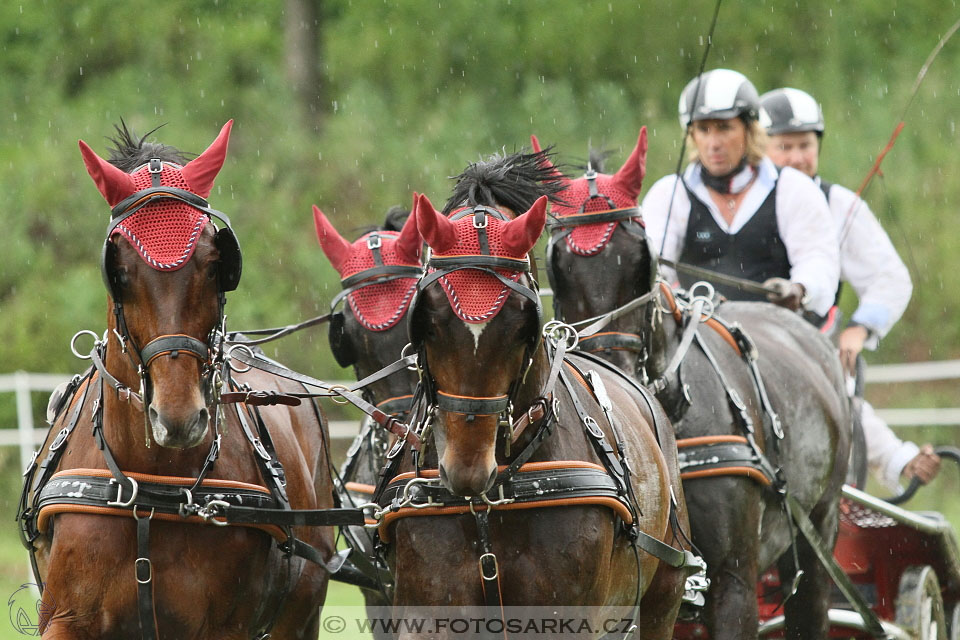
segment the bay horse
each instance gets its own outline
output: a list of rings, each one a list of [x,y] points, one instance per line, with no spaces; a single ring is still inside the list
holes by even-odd
[[[332,352],[340,366],[353,368],[358,380],[372,380],[361,389],[362,397],[372,405],[404,422],[408,422],[418,381],[417,373],[408,366],[395,367],[382,377],[377,375],[399,359],[408,343],[406,318],[421,272],[420,257],[422,242],[413,217],[408,214],[398,230],[390,230],[390,224],[402,217],[403,211],[395,207],[389,212],[383,228],[364,233],[354,242],[347,241],[318,207],[313,206],[313,215],[318,241],[324,254],[341,277],[342,291],[334,297],[328,335]],[[339,487],[343,503],[355,505],[369,502],[391,443],[387,433],[367,418],[348,452],[340,473],[343,486]],[[372,583],[361,590],[368,607],[386,607],[392,598],[392,578],[384,572],[375,555],[375,531],[360,527],[342,531],[356,552],[352,557],[353,563],[360,563]],[[336,311],[341,303],[344,310]],[[381,610],[371,609],[373,615]]]
[[[59,416],[27,476],[20,514],[21,528],[43,588],[42,638],[53,640],[154,638],[185,639],[316,638],[329,575],[323,561],[335,554],[332,528],[276,525],[225,526],[222,508],[325,508],[333,505],[325,420],[315,404],[255,406],[257,394],[281,398],[305,388],[255,369],[231,371],[223,346],[225,294],[239,284],[241,251],[227,219],[205,202],[225,159],[232,120],[205,152],[190,161],[174,147],[138,140],[123,124],[108,163],[81,140],[79,145],[88,172],[113,211],[101,260],[110,301],[106,332],[91,354],[95,365],[53,409]],[[312,548],[314,563],[300,557]]]
[[[449,218],[434,209],[427,196],[419,196],[414,214],[420,234],[433,252],[410,313],[410,338],[418,354],[426,407],[418,407],[416,427],[423,438],[420,452],[395,445],[381,479],[379,529],[396,582],[394,604],[402,611],[428,612],[435,607],[579,606],[595,625],[605,607],[635,607],[638,638],[669,638],[682,596],[689,557],[682,540],[686,520],[672,434],[663,412],[651,396],[599,361],[564,356],[569,335],[559,328],[543,341],[540,302],[528,255],[544,228],[547,198],[557,187],[541,169],[542,156],[524,154],[520,157],[501,156],[471,166],[458,183],[459,193],[448,202]],[[523,162],[526,181],[512,180],[513,206],[505,206],[489,187],[492,182],[503,186],[507,166]]]
[[[637,201],[645,171],[647,143],[645,127],[628,159],[614,175],[603,174],[591,165],[583,178],[568,180],[562,196],[569,204],[553,207],[556,218],[547,256],[558,316],[573,323],[604,314],[645,296],[653,300],[614,320],[603,332],[581,342],[581,348],[608,359],[654,388],[673,421],[683,457],[704,469],[683,474],[694,543],[707,562],[710,585],[702,617],[712,640],[756,637],[758,625],[757,581],[760,573],[776,562],[784,585],[802,570],[795,595],[785,602],[787,638],[827,638],[830,583],[826,572],[804,537],[795,534],[776,481],[769,472],[782,476],[782,487],[803,507],[831,554],[837,535],[839,498],[848,456],[851,417],[838,361],[830,343],[798,315],[768,303],[723,302],[697,332],[696,339],[678,367],[670,369],[692,315],[689,303],[685,315],[671,292],[658,278],[657,254],[645,232]],[[774,468],[765,470],[754,460],[725,476],[702,459],[715,446],[743,447],[749,435]],[[742,448],[740,458],[757,458],[753,451]],[[758,364],[760,375],[753,374],[751,360]],[[796,559],[790,548],[796,537]],[[699,309],[713,308],[704,300]]]

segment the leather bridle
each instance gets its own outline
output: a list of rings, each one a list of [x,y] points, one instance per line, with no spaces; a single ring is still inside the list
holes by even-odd
[[[161,357],[177,358],[183,353],[200,361],[205,401],[208,406],[214,406],[218,403],[222,385],[221,373],[224,365],[224,352],[222,348],[225,332],[225,316],[226,292],[237,288],[242,267],[240,248],[227,216],[209,205],[204,198],[183,189],[161,185],[162,161],[152,158],[148,163],[152,186],[134,193],[112,207],[101,259],[101,269],[104,281],[112,300],[116,326],[113,332],[123,353],[127,355],[139,378],[139,393],[128,389],[106,370],[104,359],[93,358],[94,365],[106,381],[120,394],[125,389],[125,399],[132,399],[142,405],[145,418],[145,443],[148,448],[151,442],[148,410],[152,388],[149,372],[151,364]],[[118,225],[150,203],[171,199],[181,202],[207,215],[209,221],[216,217],[225,225],[215,232],[215,243],[221,255],[218,267],[218,320],[204,341],[185,334],[165,334],[152,338],[141,348],[128,329],[123,308],[122,293],[109,265],[115,246],[110,239]],[[213,411],[216,421],[220,412]]]
[[[643,241],[647,239],[640,206],[617,208],[611,198],[599,192],[596,182],[597,173],[591,169],[584,175],[588,183],[589,196],[580,206],[576,214],[555,217],[548,225],[551,235],[546,250],[546,264],[549,282],[555,294],[553,298],[555,317],[562,317],[558,293],[558,285],[554,269],[554,253],[557,243],[566,238],[578,227],[589,225],[614,222],[626,232]],[[584,351],[623,350],[639,354],[642,362],[647,358],[646,341],[636,333],[609,331],[582,338],[578,347]],[[610,208],[605,210],[586,212],[586,207],[595,198],[604,199]],[[657,272],[656,254],[651,250],[651,273],[654,280]]]
[[[454,221],[472,215],[474,227],[478,234],[481,253],[455,256],[430,256],[427,262],[427,272],[418,282],[416,296],[411,306],[410,319],[410,335],[413,346],[419,354],[419,361],[426,398],[431,408],[467,415],[467,421],[471,422],[475,416],[501,415],[501,425],[511,425],[513,401],[533,361],[533,356],[541,341],[542,307],[536,281],[532,276],[530,257],[520,259],[490,255],[486,229],[488,215],[503,221],[511,219],[495,208],[479,205],[461,210],[449,218]],[[423,344],[415,329],[416,308],[425,289],[451,273],[467,269],[479,271],[495,278],[511,291],[524,297],[533,302],[537,315],[537,329],[527,341],[520,371],[511,383],[508,393],[496,396],[482,397],[466,396],[445,392],[437,388],[436,383],[429,370]],[[501,274],[495,269],[510,270],[527,276],[533,285],[529,286]]]

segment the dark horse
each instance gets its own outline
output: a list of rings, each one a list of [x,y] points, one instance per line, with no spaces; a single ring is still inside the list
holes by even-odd
[[[361,390],[364,399],[381,410],[405,422],[409,419],[418,377],[410,367],[400,366],[382,378],[375,375],[399,359],[408,342],[406,317],[421,273],[420,254],[422,243],[414,218],[408,214],[398,231],[388,228],[405,212],[396,207],[389,212],[383,228],[365,233],[352,243],[344,239],[319,208],[314,205],[313,214],[318,240],[325,255],[340,275],[343,290],[333,299],[329,335],[331,349],[340,367],[353,367],[358,380],[375,378]],[[390,444],[389,435],[368,418],[362,422],[360,431],[349,450],[340,474],[345,486],[340,488],[344,503],[354,505],[369,502]],[[392,594],[392,578],[380,569],[380,564],[375,560],[361,565],[375,584],[362,590],[367,605],[378,607],[388,605]],[[354,562],[362,562],[360,554],[374,558],[375,531],[356,527],[344,532],[355,549]],[[342,302],[344,310],[336,311]]]
[[[684,570],[634,547],[664,542],[678,547],[685,518],[671,429],[656,401],[600,362],[574,357],[564,359],[564,330],[542,341],[540,303],[528,255],[543,230],[547,197],[557,187],[539,167],[544,156],[516,154],[472,165],[460,180],[444,217],[421,195],[413,214],[432,255],[410,317],[410,338],[418,353],[428,409],[419,411],[423,450],[417,453],[395,448],[398,476],[388,473],[380,531],[396,581],[394,605],[420,611],[438,606],[579,606],[595,625],[606,607],[639,605],[639,637],[669,639],[684,588]],[[563,481],[573,476],[587,480],[594,490]],[[427,494],[433,503],[410,506],[412,499]],[[671,491],[680,499],[671,513]],[[666,546],[675,562],[681,551]]]
[[[240,274],[240,252],[228,223],[218,231],[205,200],[224,161],[232,120],[204,153],[189,162],[174,148],[136,139],[123,127],[109,163],[80,141],[85,167],[114,212],[103,254],[103,269],[111,300],[105,336],[92,353],[95,367],[69,395],[27,480],[22,521],[43,585],[44,639],[249,639],[270,632],[274,638],[316,638],[329,575],[322,566],[281,550],[286,528],[275,526],[222,526],[223,518],[212,517],[215,504],[241,496],[243,504],[275,505],[270,496],[280,490],[294,509],[331,507],[333,494],[326,449],[326,422],[313,403],[254,407],[246,391],[303,392],[303,387],[257,370],[234,374],[223,364],[224,294],[236,287]],[[332,528],[292,527],[295,537],[329,559],[334,553]],[[228,404],[221,379],[248,399],[244,404]],[[48,503],[43,496],[65,485],[73,490]],[[173,499],[173,513],[142,505]],[[269,471],[282,477],[283,491],[267,476]]]
[[[602,334],[581,343],[582,349],[595,351],[659,390],[659,395],[674,422],[678,442],[699,437],[718,437],[706,442],[722,443],[732,437],[747,437],[747,425],[755,425],[755,440],[774,467],[780,467],[786,488],[808,514],[830,551],[836,539],[838,499],[846,468],[850,426],[849,408],[837,359],[830,343],[796,314],[767,303],[722,303],[716,311],[726,322],[742,326],[759,353],[758,364],[772,410],[765,411],[748,361],[740,354],[751,350],[734,325],[732,334],[713,319],[700,326],[696,341],[683,358],[681,367],[664,375],[679,346],[690,314],[683,316],[666,288],[663,294],[612,322]],[[683,480],[695,543],[707,562],[710,585],[704,615],[711,638],[756,638],[758,623],[756,586],[759,574],[777,560],[782,582],[788,585],[797,568],[803,571],[796,594],[785,605],[787,633],[790,638],[826,638],[830,585],[826,572],[803,537],[797,534],[798,568],[790,548],[792,525],[786,517],[782,495],[765,484],[745,476],[708,474]],[[553,207],[558,216],[548,251],[557,311],[567,323],[598,316],[660,289],[656,254],[647,238],[637,201],[645,171],[646,133],[644,128],[629,159],[615,175],[599,174],[590,167],[585,178],[567,181],[563,196],[569,206]],[[782,421],[783,439],[773,434],[773,412]],[[707,357],[708,351],[718,361],[716,368]],[[742,411],[733,399],[742,399]]]

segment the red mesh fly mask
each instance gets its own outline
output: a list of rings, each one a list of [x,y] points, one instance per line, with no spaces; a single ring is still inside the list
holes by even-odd
[[[183,267],[195,251],[198,238],[209,218],[206,214],[182,201],[174,199],[158,199],[147,204],[115,226],[111,234],[124,236],[147,264],[160,271],[173,271]],[[167,186],[189,191],[189,186],[181,174],[181,165],[165,162],[161,166],[159,186]],[[138,191],[154,186],[149,164],[141,167],[130,174],[133,184]]]
[[[355,286],[347,295],[347,301],[357,320],[366,328],[372,331],[384,331],[396,325],[407,312],[416,290],[416,286],[420,273],[420,265],[407,262],[396,248],[400,232],[375,231],[364,235],[351,245],[351,253],[344,263],[341,271],[343,287]],[[377,276],[372,272],[379,266],[405,266],[414,268],[417,272],[381,282],[361,284],[366,279]],[[359,286],[349,284],[356,282]]]
[[[645,126],[640,132],[637,144],[625,164],[613,175],[601,174],[589,169],[583,178],[565,181],[567,186],[560,196],[568,204],[554,204],[551,212],[559,219],[554,227],[569,229],[564,240],[571,252],[583,256],[593,256],[604,250],[619,223],[631,219],[642,226],[643,222],[637,202],[645,172],[645,164],[647,145]],[[540,147],[536,138],[532,138],[535,151]],[[565,216],[572,224],[576,219],[576,224],[563,225]]]
[[[466,322],[474,324],[486,322],[497,315],[508,297],[510,289],[493,276],[477,269],[461,269],[440,277],[439,282],[457,316]],[[504,222],[500,217],[505,215],[495,210],[482,211],[486,226],[483,230],[475,227],[474,208],[454,211],[449,218],[456,223],[457,245],[442,253],[433,253],[434,258],[487,255],[518,260],[528,260],[526,255],[515,255],[502,249],[502,229]],[[495,272],[516,283],[523,272],[499,268]],[[486,236],[487,252],[483,252],[482,235]]]
[[[637,207],[635,195],[631,197],[630,193],[617,183],[614,176],[588,171],[585,177],[567,182],[569,186],[560,195],[570,206],[555,203],[552,209],[554,215],[560,218],[582,214],[596,213],[626,209],[636,209],[636,215],[629,218],[643,225],[640,211]],[[606,246],[620,221],[613,220],[577,225],[566,237],[567,246],[573,253],[583,256],[592,256],[601,252]]]

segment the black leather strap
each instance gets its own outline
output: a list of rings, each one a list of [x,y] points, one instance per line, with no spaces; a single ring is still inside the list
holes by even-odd
[[[553,218],[548,225],[551,230],[558,229],[567,229],[579,226],[608,222],[628,220],[634,218],[638,218],[642,216],[642,212],[640,207],[630,207],[626,208],[612,208],[608,210],[592,212],[582,212],[575,214],[560,216]]]
[[[135,561],[135,575],[137,587],[138,616],[142,640],[156,640],[159,636],[154,608],[154,594],[153,569],[150,557],[150,524],[153,513],[137,518],[137,557]]]
[[[510,401],[508,395],[489,397],[465,397],[453,395],[437,390],[437,401],[436,406],[442,411],[472,415],[494,415],[502,413],[508,408]]]
[[[190,336],[177,334],[160,336],[147,343],[140,351],[140,356],[144,367],[149,367],[151,362],[158,356],[168,354],[173,358],[178,357],[179,352],[184,352],[197,358],[202,362],[206,362],[210,354],[210,348],[207,343]]]

